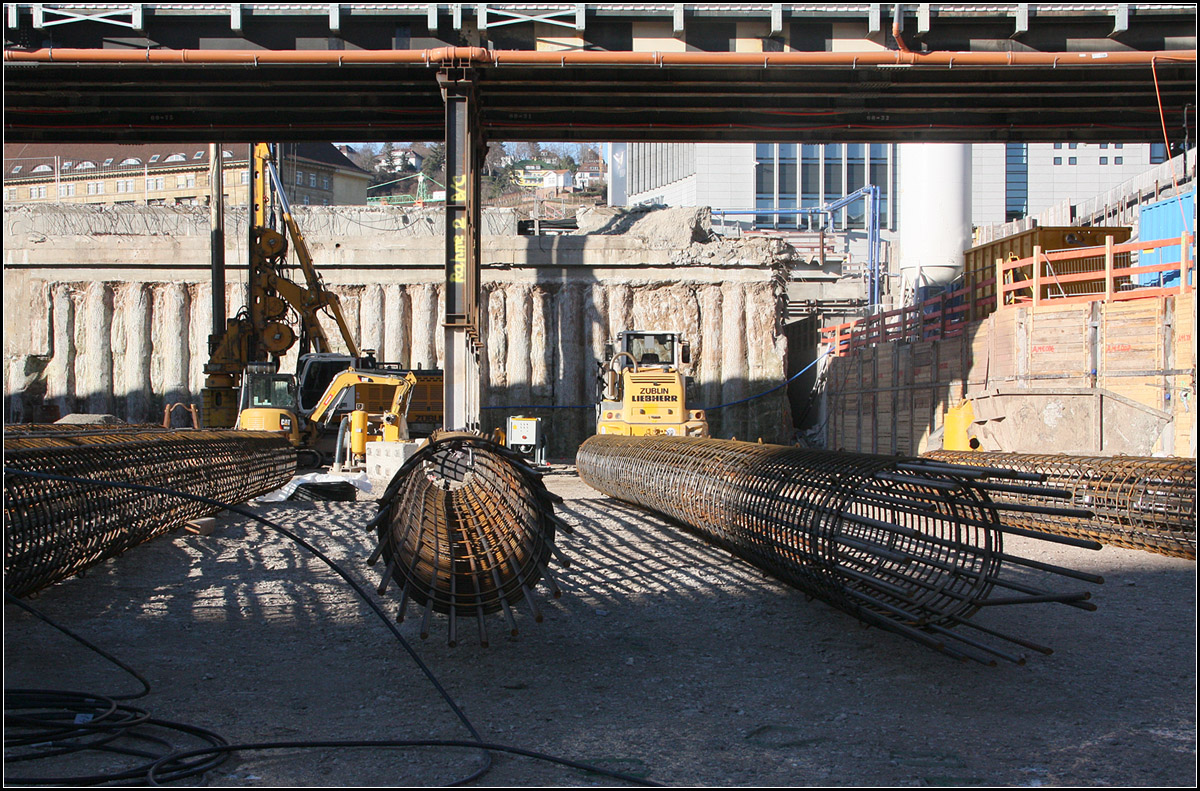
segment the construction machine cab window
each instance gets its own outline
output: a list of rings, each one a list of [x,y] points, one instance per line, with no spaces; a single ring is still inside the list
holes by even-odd
[[[656,334],[624,333],[626,350],[640,366],[653,365],[675,365],[675,337],[671,334]]]
[[[326,360],[315,359],[307,363],[301,377],[301,387],[299,395],[299,405],[301,412],[307,414],[315,410],[326,388],[335,377],[349,367],[351,363],[349,356]]]
[[[243,388],[241,409],[258,408],[270,408],[296,410],[296,388],[293,376],[285,374],[248,374],[245,378],[245,387]]]

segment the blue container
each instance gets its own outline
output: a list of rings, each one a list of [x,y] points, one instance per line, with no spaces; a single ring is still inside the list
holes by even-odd
[[[1168,239],[1179,239],[1185,230],[1194,237],[1189,258],[1195,266],[1195,190],[1176,197],[1141,206],[1138,239],[1144,242]],[[1180,261],[1180,246],[1178,244],[1140,252],[1138,266],[1150,266],[1162,263]],[[1179,285],[1180,272],[1176,270],[1137,275],[1132,278],[1136,285],[1144,287],[1175,287]],[[1194,268],[1189,274],[1189,284],[1194,283]]]

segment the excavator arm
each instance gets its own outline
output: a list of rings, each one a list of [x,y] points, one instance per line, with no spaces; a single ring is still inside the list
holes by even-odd
[[[417,378],[411,373],[400,376],[377,374],[351,368],[339,374],[332,380],[322,396],[316,408],[309,416],[309,424],[317,424],[324,420],[339,401],[342,395],[347,389],[363,384],[390,386],[395,388],[388,411],[402,417],[406,412],[413,388],[417,385]]]

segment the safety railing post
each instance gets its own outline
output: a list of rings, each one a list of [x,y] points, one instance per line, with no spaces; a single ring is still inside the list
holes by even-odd
[[[1110,235],[1105,237],[1105,301],[1111,301],[1115,290],[1113,280],[1114,258],[1114,237]]]
[[[1179,293],[1183,294],[1191,290],[1189,286],[1190,256],[1190,252],[1191,236],[1186,232],[1181,235],[1180,266],[1180,278]]]
[[[1034,246],[1032,260],[1032,289],[1033,287],[1032,303],[1035,308],[1040,304],[1041,296],[1041,264],[1042,248],[1039,246]]]
[[[997,257],[995,264],[995,284],[994,288],[996,297],[996,311],[1000,310],[1003,306],[1003,259]]]

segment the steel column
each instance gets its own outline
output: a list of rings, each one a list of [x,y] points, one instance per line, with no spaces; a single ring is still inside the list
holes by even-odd
[[[451,68],[438,73],[446,108],[445,162],[448,182],[445,209],[445,302],[444,425],[447,429],[475,431],[480,427],[480,340],[478,326],[480,248],[480,177],[484,142],[479,123],[475,81],[469,70]]]

